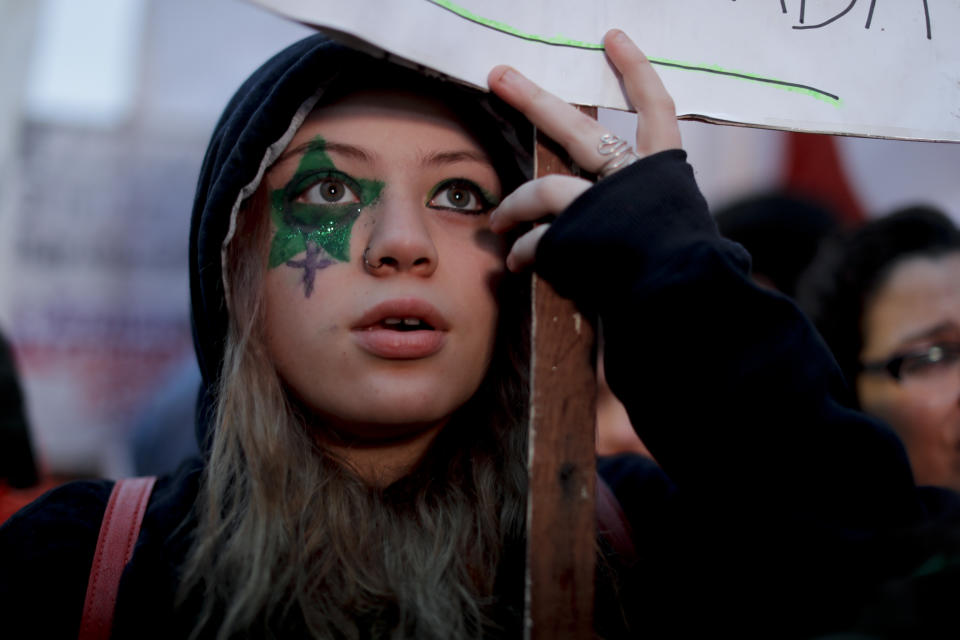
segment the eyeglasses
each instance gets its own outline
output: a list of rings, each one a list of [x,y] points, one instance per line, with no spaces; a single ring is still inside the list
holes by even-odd
[[[868,372],[885,372],[898,381],[903,382],[909,380],[928,380],[941,378],[946,376],[960,364],[960,343],[948,342],[933,345],[926,349],[897,355],[888,360],[871,362],[862,364],[862,370]]]

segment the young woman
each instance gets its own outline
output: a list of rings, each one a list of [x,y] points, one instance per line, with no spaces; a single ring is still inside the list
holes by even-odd
[[[917,484],[939,485],[960,492],[960,287],[960,232],[947,216],[933,209],[913,206],[882,217],[825,246],[804,282],[803,302],[856,390],[858,405],[866,412],[885,420],[904,442]]]
[[[903,449],[880,425],[840,404],[841,378],[817,337],[792,304],[751,284],[743,249],[719,238],[684,158],[672,103],[649,63],[626,36],[614,30],[604,43],[640,116],[635,151],[512,69],[498,67],[488,78],[495,97],[424,76],[311,36],[270,60],[240,88],[214,133],[199,183],[190,245],[194,329],[206,390],[197,417],[204,458],[157,482],[134,555],[121,580],[113,638],[242,637],[400,638],[520,637],[522,622],[525,494],[525,277],[511,273],[531,268],[604,323],[606,377],[661,467],[639,457],[622,457],[599,464],[629,517],[641,560],[629,566],[600,541],[596,630],[603,637],[682,636],[735,628],[740,634],[800,635],[847,627],[877,583],[910,573],[931,555],[905,534],[955,512],[949,500],[936,505],[914,487]],[[75,636],[91,558],[111,483],[69,484],[22,512],[0,532],[0,601],[39,638]],[[530,179],[530,121],[564,146],[578,165],[602,177],[597,185],[570,176]]]

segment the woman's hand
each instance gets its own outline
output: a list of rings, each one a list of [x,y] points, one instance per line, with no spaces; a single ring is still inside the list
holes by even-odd
[[[636,151],[603,143],[609,133],[601,124],[555,96],[543,90],[510,67],[496,66],[488,76],[489,88],[502,99],[524,114],[536,127],[563,146],[575,163],[587,171],[606,176],[640,157],[679,147],[681,143],[674,104],[648,59],[621,30],[611,30],[604,37],[605,52],[622,77],[629,101],[637,113]],[[517,225],[560,213],[592,184],[579,177],[553,175],[533,180],[523,185],[502,201],[491,219],[491,228],[497,232],[503,232]],[[543,223],[520,237],[514,244],[507,258],[507,267],[516,272],[533,264],[537,244],[550,225]]]

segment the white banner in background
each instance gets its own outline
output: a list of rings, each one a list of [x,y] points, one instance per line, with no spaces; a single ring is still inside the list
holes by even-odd
[[[568,102],[622,109],[628,108],[623,91],[599,45],[604,33],[615,26],[626,31],[650,57],[675,100],[681,116],[780,129],[908,139],[960,141],[960,0],[645,0],[251,0],[256,3],[301,22],[346,33],[392,53],[474,85],[485,88],[487,72],[498,63],[510,64]]]

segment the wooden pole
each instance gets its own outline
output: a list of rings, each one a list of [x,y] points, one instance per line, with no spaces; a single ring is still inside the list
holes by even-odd
[[[532,640],[593,638],[594,571],[595,567],[595,417],[596,381],[591,359],[594,330],[569,301],[558,296],[548,283],[534,275],[532,279],[532,328],[529,463],[530,489],[528,498],[525,638]],[[537,132],[536,173],[538,177],[553,173],[572,174],[571,163],[557,145]],[[595,118],[596,108],[580,108]]]

